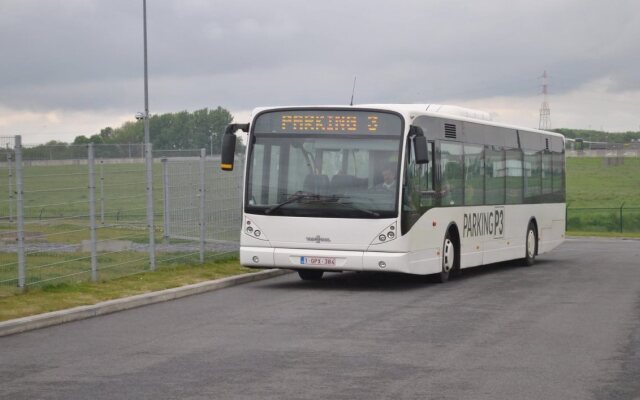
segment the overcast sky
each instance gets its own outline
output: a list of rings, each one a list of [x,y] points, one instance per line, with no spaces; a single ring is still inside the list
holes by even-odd
[[[275,105],[348,104],[354,76],[358,76],[355,103],[430,103],[463,105],[491,112],[496,120],[536,127],[542,98],[539,77],[545,69],[550,76],[549,98],[552,127],[592,128],[613,131],[640,130],[640,1],[562,0],[515,1],[389,0],[288,0],[147,0],[150,102],[151,114],[221,106],[229,109],[241,123],[253,107]],[[90,135],[107,126],[117,127],[144,109],[143,80],[142,0],[0,0],[0,136],[23,134],[26,144],[55,139],[68,141],[81,134]]]

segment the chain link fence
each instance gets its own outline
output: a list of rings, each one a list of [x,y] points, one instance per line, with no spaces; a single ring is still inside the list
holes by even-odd
[[[172,159],[166,158],[162,159],[163,173],[163,200],[164,230],[165,238],[172,238],[190,240],[199,240],[209,243],[216,243],[223,246],[229,243],[236,244],[238,237],[238,222],[241,218],[241,211],[239,205],[242,188],[242,170],[238,168],[231,172],[224,172],[218,168],[210,169],[208,165],[219,165],[219,158],[210,158],[202,157],[198,159],[190,158]],[[199,230],[200,213],[202,209],[207,211],[204,216],[204,231]],[[239,158],[238,165],[243,165],[243,161]],[[207,171],[203,175],[201,172],[202,167]],[[204,192],[204,199],[200,196]]]
[[[140,144],[109,145],[56,145],[22,146],[20,137],[0,137],[0,261],[0,295],[43,283],[76,280],[103,280],[136,273],[168,265],[202,262],[223,255],[237,252],[239,241],[241,173],[228,174],[220,174],[217,159],[204,157],[204,150],[155,150],[149,181],[145,161],[144,146]],[[148,209],[156,210],[151,221]],[[147,188],[152,182],[152,192]]]

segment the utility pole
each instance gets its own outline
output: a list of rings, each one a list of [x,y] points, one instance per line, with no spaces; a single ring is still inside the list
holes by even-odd
[[[150,140],[149,123],[148,79],[147,56],[147,37],[146,0],[143,0],[143,24],[144,46],[144,86],[145,108],[143,119],[144,121],[144,145],[145,153],[147,197],[147,222],[149,234],[149,262],[150,270],[154,271],[156,266],[155,255],[155,229],[154,218],[153,195],[153,159],[152,148]]]
[[[144,125],[144,140],[145,146],[150,143],[149,124],[149,112],[148,89],[148,77],[147,54],[147,30],[146,7],[146,0],[143,0],[143,16],[144,56],[144,92],[145,102]]]
[[[542,86],[543,101],[540,109],[539,128],[541,130],[551,130],[550,109],[547,98],[548,94],[548,77],[546,69],[541,77],[543,81]]]

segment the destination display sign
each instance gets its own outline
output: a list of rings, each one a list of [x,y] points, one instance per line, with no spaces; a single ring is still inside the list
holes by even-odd
[[[388,113],[364,111],[322,110],[291,110],[289,111],[277,111],[265,113],[259,116],[255,123],[254,133],[301,133],[348,134],[402,135],[402,121],[398,115]]]

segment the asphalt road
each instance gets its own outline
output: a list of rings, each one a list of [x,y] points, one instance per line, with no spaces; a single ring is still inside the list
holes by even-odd
[[[467,271],[457,280],[441,285],[412,276],[376,274],[332,274],[319,283],[303,282],[291,275],[0,339],[0,398],[21,399],[377,399],[591,399],[640,399],[640,241],[572,239],[550,254],[539,257],[536,266],[527,268],[505,263]]]

